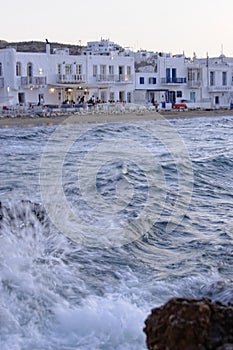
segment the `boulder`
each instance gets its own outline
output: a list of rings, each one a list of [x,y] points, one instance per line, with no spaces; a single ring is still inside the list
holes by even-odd
[[[172,298],[167,303],[160,307],[152,309],[151,314],[146,318],[144,331],[146,335],[146,342],[148,350],[206,350],[210,349],[223,350],[233,350],[233,304],[225,305],[218,302],[213,302],[209,299],[205,298],[198,299],[186,298]]]

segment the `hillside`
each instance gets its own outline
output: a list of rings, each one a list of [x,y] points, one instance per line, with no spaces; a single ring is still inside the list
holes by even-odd
[[[10,48],[14,48],[19,52],[45,52],[46,50],[46,41],[33,41],[13,42],[8,42],[4,40],[0,40],[0,49],[7,48],[12,47]],[[82,47],[79,45],[64,44],[55,42],[51,42],[50,44],[52,53],[54,48],[69,48],[70,54],[75,55],[79,55]]]

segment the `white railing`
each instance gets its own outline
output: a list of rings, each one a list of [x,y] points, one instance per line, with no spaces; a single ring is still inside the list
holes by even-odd
[[[131,83],[133,82],[133,78],[132,75],[118,74],[119,75],[109,74],[110,75],[104,74],[98,74],[96,77],[96,81],[101,82],[107,82],[120,83],[118,82],[127,83]]]
[[[161,80],[161,84],[185,84],[186,82],[186,77],[162,77]]]
[[[21,78],[21,84],[23,87],[28,86],[41,86],[46,85],[46,77],[42,76],[44,77],[38,76],[24,76],[22,77]]]
[[[218,86],[214,85],[216,86],[209,86],[208,89],[209,92],[224,92],[233,91],[233,86],[229,85],[224,85]]]
[[[199,88],[201,85],[201,81],[199,80],[190,80],[189,82],[188,80],[187,86],[188,84],[188,88]]]
[[[57,77],[57,83],[79,83],[87,81],[85,75],[81,74],[58,74]]]

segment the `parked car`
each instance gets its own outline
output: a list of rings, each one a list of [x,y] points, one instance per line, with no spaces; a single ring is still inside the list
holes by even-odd
[[[172,106],[173,109],[177,109],[182,110],[187,109],[187,107],[186,103],[174,103]]]

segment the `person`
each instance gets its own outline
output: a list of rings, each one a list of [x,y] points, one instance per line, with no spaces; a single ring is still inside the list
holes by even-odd
[[[40,96],[39,105],[43,105],[44,104],[44,100],[43,96]]]
[[[154,105],[157,112],[159,105],[157,101],[157,99],[154,103]]]

